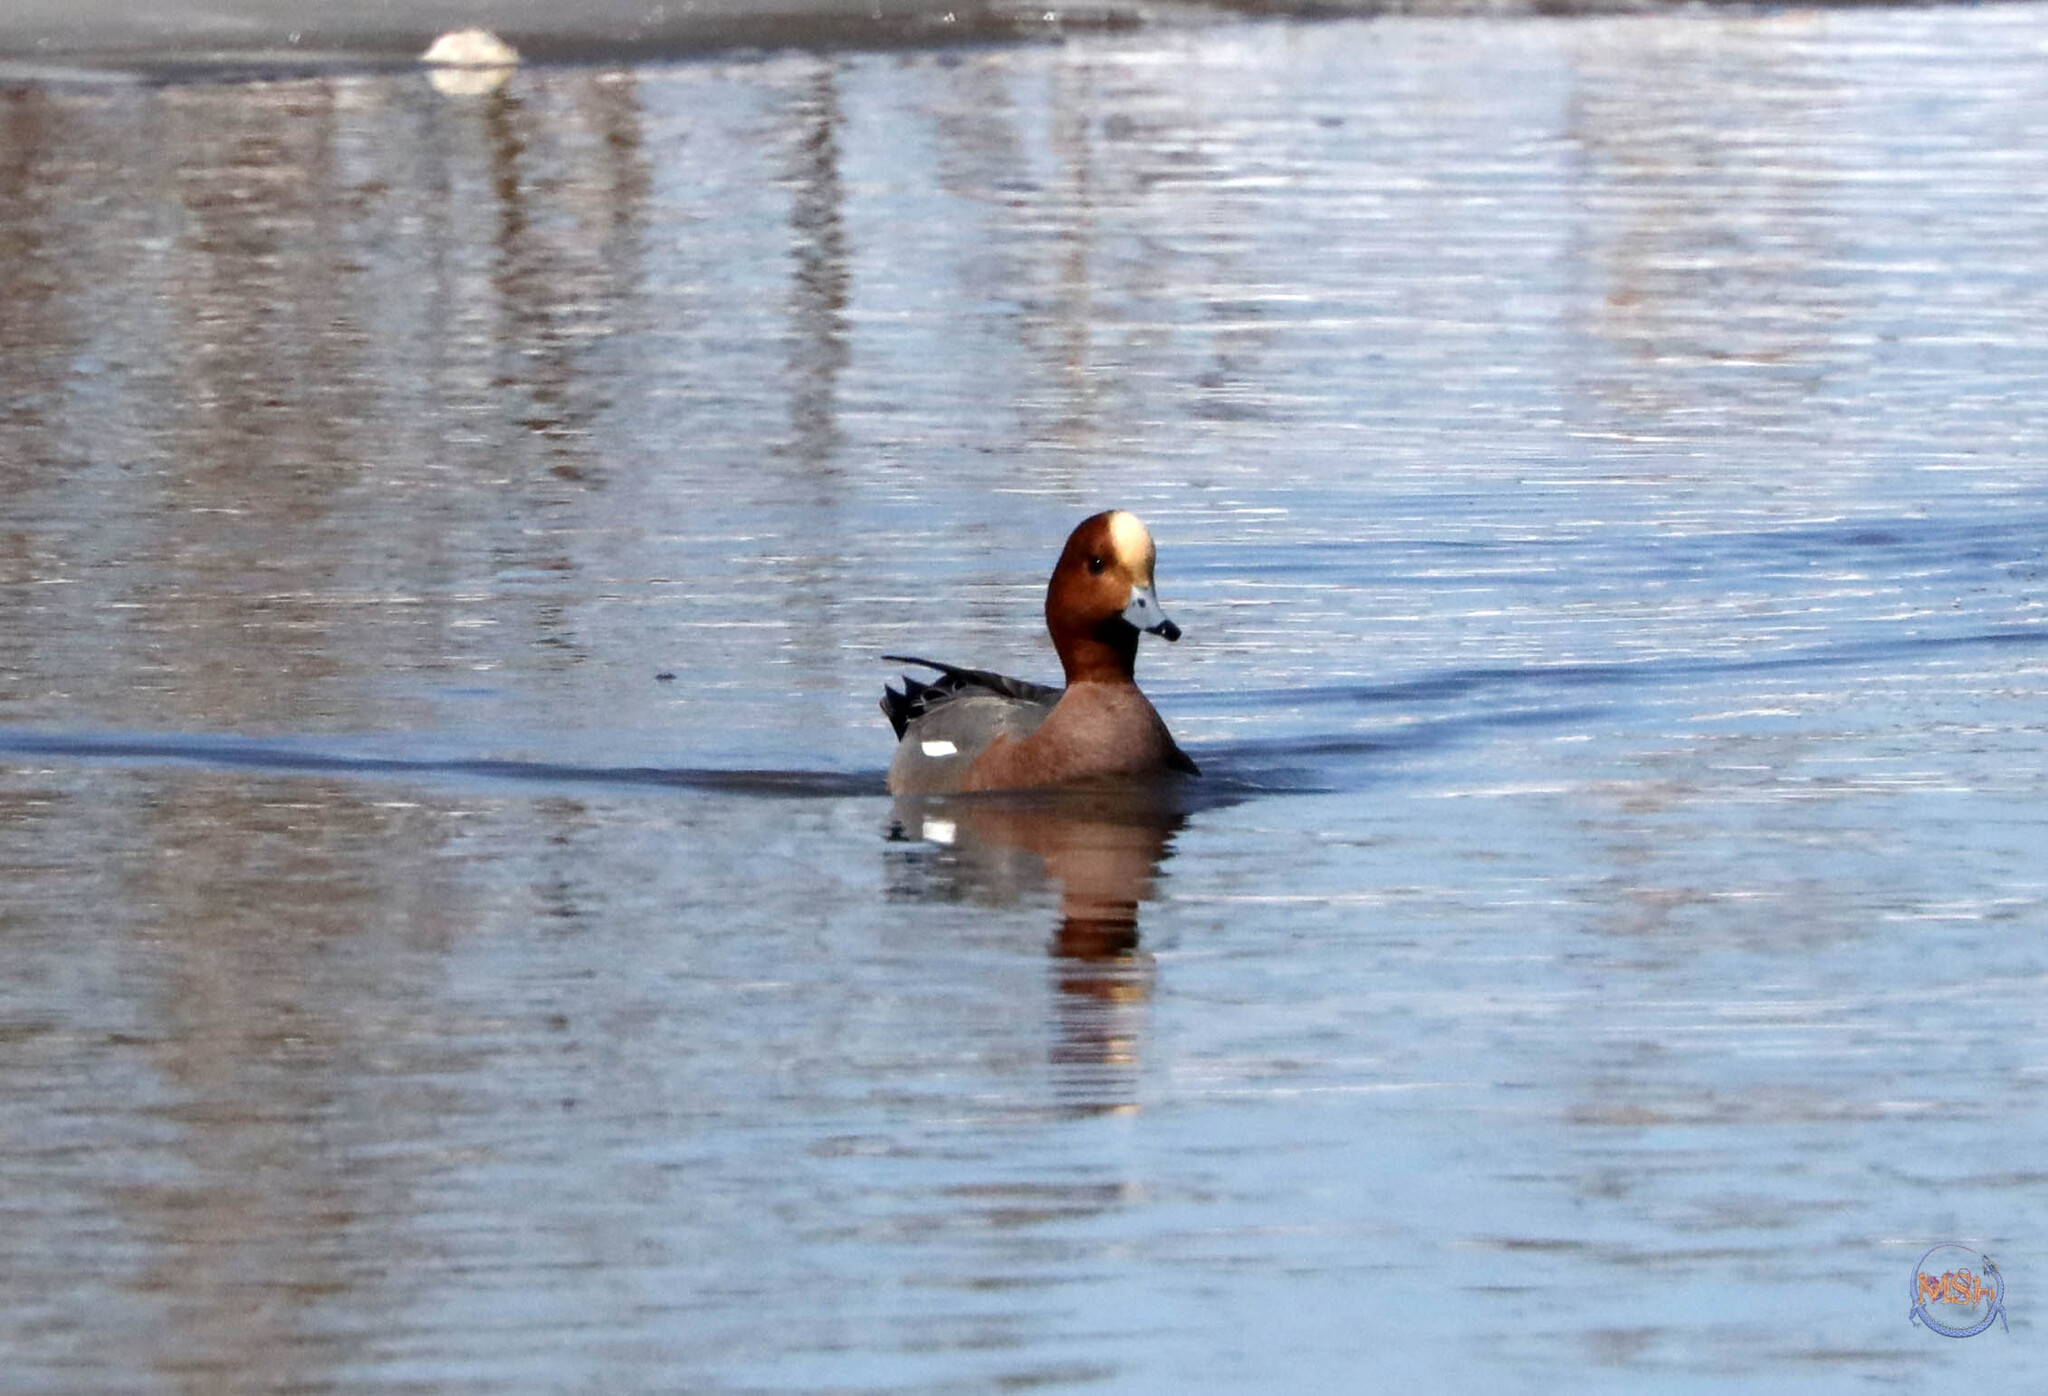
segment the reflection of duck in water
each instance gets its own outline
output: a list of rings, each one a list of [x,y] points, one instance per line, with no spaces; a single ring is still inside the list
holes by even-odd
[[[1158,868],[1188,814],[1174,802],[1140,788],[1090,786],[1021,796],[930,804],[914,799],[899,799],[892,838],[923,840],[946,850],[928,868],[944,880],[917,894],[1006,904],[1048,882],[1059,889],[1061,919],[1051,947],[1058,956],[1100,962],[1126,955],[1138,946],[1138,903],[1151,897]]]
[[[911,846],[890,859],[894,894],[930,900],[1010,904],[1029,898],[1049,884],[1060,894],[1059,918],[1049,946],[1055,960],[1055,1034],[1050,1051],[1062,1104],[1089,1113],[1133,1107],[1152,980],[1152,959],[1139,950],[1139,904],[1152,896],[1156,876],[1187,813],[1167,792],[1128,782],[948,800],[898,799],[891,839]]]
[[[1161,609],[1154,590],[1155,545],[1144,525],[1131,514],[1111,510],[1085,520],[1072,532],[1048,584],[1045,607],[1047,625],[1066,674],[1065,690],[917,658],[886,656],[939,671],[942,677],[932,683],[905,677],[903,692],[887,688],[881,704],[900,740],[887,780],[894,795],[941,794],[1036,788],[1102,778],[1145,777],[1198,772],[1133,680],[1140,631],[1176,640],[1181,632]]]

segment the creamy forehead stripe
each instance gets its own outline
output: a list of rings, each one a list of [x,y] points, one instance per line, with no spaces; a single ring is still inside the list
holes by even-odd
[[[1127,512],[1118,510],[1111,513],[1108,520],[1113,549],[1123,563],[1149,579],[1156,560],[1156,548],[1148,531],[1139,519]]]

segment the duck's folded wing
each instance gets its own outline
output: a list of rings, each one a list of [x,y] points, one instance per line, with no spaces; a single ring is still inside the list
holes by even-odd
[[[969,669],[912,656],[884,655],[885,660],[932,669],[941,675],[936,681],[926,681],[903,675],[901,691],[885,685],[881,706],[900,741],[911,722],[954,700],[974,696],[1000,698],[1049,710],[1063,690],[982,670]]]

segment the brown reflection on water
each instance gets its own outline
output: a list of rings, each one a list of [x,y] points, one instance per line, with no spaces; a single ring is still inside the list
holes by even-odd
[[[222,776],[149,783],[136,801],[149,855],[135,862],[126,897],[152,911],[135,954],[148,956],[145,1053],[152,1069],[155,1127],[146,1166],[106,1169],[106,1212],[141,1242],[142,1267],[127,1282],[155,1319],[136,1339],[138,1357],[175,1390],[303,1389],[327,1385],[359,1351],[349,1332],[363,1322],[387,1333],[403,1327],[408,1294],[429,1255],[414,1228],[417,1189],[445,1163],[441,1121],[462,1111],[456,1082],[475,1068],[458,1046],[466,1025],[451,1019],[442,965],[450,945],[468,930],[473,908],[446,860],[436,812],[403,802],[372,804],[358,791],[303,779],[257,782]]]
[[[566,579],[585,565],[536,519],[578,507],[607,481],[593,437],[615,390],[596,358],[637,323],[649,179],[636,82],[616,74],[564,74],[532,94],[450,105],[405,82],[347,79],[56,92],[25,85],[0,92],[0,479],[20,475],[10,499],[19,528],[0,527],[0,648],[14,698],[90,694],[107,724],[263,730],[373,721],[344,709],[366,658],[383,669],[460,667],[480,625],[510,621],[543,652],[579,653],[558,585],[493,595],[500,574]],[[480,595],[510,615],[476,616]]]
[[[1050,887],[1059,894],[1058,919],[1050,940],[1055,976],[1055,1039],[1049,1050],[1063,1106],[1090,1112],[1135,1106],[1146,1008],[1152,992],[1153,964],[1140,947],[1139,906],[1153,895],[1157,876],[1187,815],[1145,792],[1075,791],[1008,799],[898,801],[892,838],[927,841],[933,852],[921,860],[928,879],[897,879],[898,893],[933,900],[1009,905]]]
[[[361,293],[365,271],[347,234],[351,218],[337,163],[337,108],[331,84],[306,82],[255,93],[216,88],[179,89],[163,94],[169,187],[185,217],[163,283],[175,386],[166,404],[165,456],[149,482],[158,492],[151,560],[170,564],[137,591],[141,626],[149,634],[176,636],[175,647],[152,649],[148,665],[171,720],[282,723],[304,695],[338,674],[347,642],[329,628],[337,613],[317,600],[329,559],[354,529],[339,509],[353,475],[388,452]]]
[[[790,423],[792,452],[807,470],[824,466],[840,442],[835,403],[837,378],[849,363],[847,308],[850,279],[840,166],[840,112],[833,67],[822,62],[790,102],[787,117],[795,129],[789,157],[790,219],[794,267],[790,285],[789,334]]]
[[[363,350],[371,331],[361,312],[359,279],[366,271],[348,240],[348,208],[337,163],[338,114],[331,84],[288,85],[254,97],[229,88],[176,89],[163,95],[173,191],[187,219],[165,284],[174,320],[173,361],[180,374],[175,397],[177,484],[194,493],[201,508],[230,498],[254,528],[291,528],[316,522],[329,506],[338,470],[381,455],[374,384]]]
[[[61,246],[67,151],[77,137],[62,108],[37,87],[0,90],[0,416],[10,428],[47,429],[50,413],[61,405],[66,366],[77,349],[83,331],[68,312],[65,260],[56,255]],[[0,455],[0,479],[28,474],[32,460],[11,451]]]
[[[71,135],[61,109],[36,87],[0,90],[0,430],[9,449],[0,449],[0,484],[9,506],[0,525],[0,584],[7,598],[6,614],[21,616],[33,606],[43,544],[29,511],[40,487],[47,489],[46,463],[57,453],[52,417],[61,411],[65,365],[75,356],[82,331],[69,314],[64,260],[49,254],[62,239],[61,212],[65,191],[58,165]],[[0,702],[11,698],[28,672],[35,642],[33,626],[0,625]]]
[[[490,339],[496,370],[489,387],[510,404],[513,423],[536,437],[549,474],[564,481],[602,483],[602,460],[589,446],[595,420],[610,403],[599,378],[588,370],[583,348],[628,327],[632,289],[639,276],[639,238],[649,177],[641,148],[639,112],[630,80],[607,75],[569,84],[556,98],[562,110],[533,109],[514,87],[491,93],[477,108],[489,164],[489,208],[494,216],[490,278],[497,320]],[[599,177],[581,183],[560,180],[555,163],[564,158],[598,160]]]
[[[1656,44],[1658,83],[1647,89],[1641,79],[1643,52],[1591,36],[1575,48],[1565,130],[1580,156],[1575,175],[1582,275],[1597,279],[1573,300],[1582,331],[1597,344],[1584,357],[1590,395],[1631,432],[1670,433],[1674,423],[1698,422],[1706,432],[1725,431],[1732,412],[1745,424],[1790,420],[1808,412],[1812,395],[1841,364],[1841,324],[1857,307],[1844,269],[1855,263],[1853,221],[1845,217],[1843,192],[1858,176],[1844,161],[1849,98],[1819,49],[1797,40],[1798,17],[1774,17],[1661,31]]]

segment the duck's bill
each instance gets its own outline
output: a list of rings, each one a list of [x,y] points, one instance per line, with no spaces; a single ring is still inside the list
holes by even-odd
[[[1166,616],[1151,587],[1134,585],[1129,601],[1122,613],[1124,620],[1139,630],[1156,634],[1169,641],[1177,641],[1181,633],[1180,628]]]

